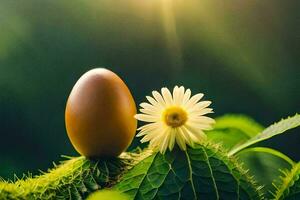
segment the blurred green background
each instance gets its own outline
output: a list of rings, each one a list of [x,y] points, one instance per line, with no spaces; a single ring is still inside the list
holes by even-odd
[[[243,113],[252,117],[266,126],[275,121],[300,111],[300,22],[299,1],[267,1],[253,0],[249,1],[231,0],[227,1],[213,0],[124,0],[120,1],[110,0],[87,1],[81,0],[30,0],[24,1],[0,0],[0,157],[0,176],[12,179],[14,172],[19,176],[27,172],[37,173],[38,169],[45,170],[52,165],[52,161],[60,161],[60,155],[78,155],[72,147],[66,134],[64,123],[64,111],[66,100],[77,79],[85,72],[94,67],[105,67],[119,74],[128,85],[137,103],[143,101],[145,95],[149,95],[152,90],[167,86],[172,87],[176,84],[191,88],[193,92],[204,92],[207,99],[212,99],[216,117],[225,113]],[[277,137],[266,144],[283,151],[296,160],[300,160],[300,135],[297,129],[293,133]]]

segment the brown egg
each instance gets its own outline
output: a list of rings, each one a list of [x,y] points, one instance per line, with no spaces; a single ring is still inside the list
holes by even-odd
[[[133,117],[136,113],[136,106],[133,98],[128,88],[122,80],[115,73],[103,68],[96,68],[85,73],[76,83],[71,92],[67,102],[65,114],[65,121],[67,132],[72,144],[79,153],[87,157],[106,157],[117,156],[125,150],[126,150],[134,137],[137,125],[137,120]]]

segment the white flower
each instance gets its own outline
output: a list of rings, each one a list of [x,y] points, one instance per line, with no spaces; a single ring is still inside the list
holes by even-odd
[[[158,149],[163,154],[167,149],[172,150],[174,146],[175,141],[182,150],[186,150],[186,144],[193,146],[195,142],[196,144],[207,138],[203,130],[210,130],[215,122],[213,119],[202,115],[214,112],[211,108],[206,108],[212,103],[209,101],[199,101],[204,95],[201,93],[191,96],[191,90],[189,89],[185,90],[183,86],[179,87],[175,86],[173,90],[173,94],[166,88],[162,88],[160,93],[156,91],[152,92],[153,97],[147,96],[146,98],[151,103],[140,103],[141,108],[140,110],[141,114],[134,115],[136,119],[149,123],[139,128],[140,131],[136,137],[145,136],[141,139],[141,143],[150,141],[149,146],[154,149]]]

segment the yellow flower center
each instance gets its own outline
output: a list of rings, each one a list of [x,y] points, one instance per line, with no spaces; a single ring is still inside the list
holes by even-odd
[[[173,127],[173,128],[181,126],[187,121],[187,114],[185,110],[184,110],[180,107],[173,106],[166,109],[163,113],[162,117],[165,123],[169,126]]]

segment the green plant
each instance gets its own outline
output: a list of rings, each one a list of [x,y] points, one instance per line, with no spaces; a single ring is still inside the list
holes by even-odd
[[[133,153],[124,153],[118,158],[106,160],[102,159],[96,161],[87,159],[83,157],[73,158],[68,158],[59,165],[37,177],[28,176],[14,182],[8,181],[0,181],[0,199],[84,199],[92,192],[106,188],[110,188],[126,194],[131,199],[162,199],[166,196],[170,199],[242,199],[300,199],[300,163],[293,161],[285,155],[273,149],[259,146],[261,141],[286,132],[290,129],[300,126],[300,115],[296,114],[295,116],[285,119],[265,129],[261,125],[246,117],[238,115],[227,115],[216,119],[214,130],[207,132],[209,141],[198,144],[183,151],[176,147],[171,151],[167,151],[165,155],[148,149],[138,150]],[[101,200],[101,192],[97,196]]]

